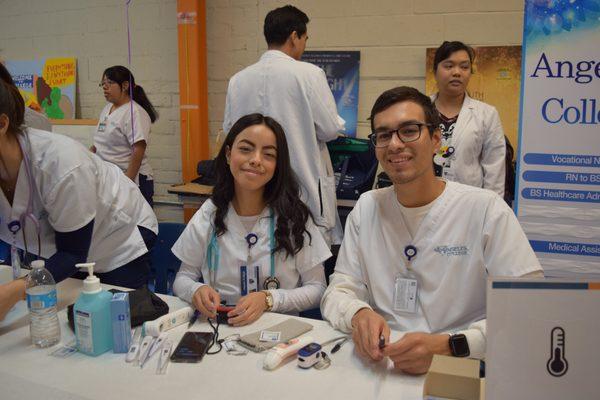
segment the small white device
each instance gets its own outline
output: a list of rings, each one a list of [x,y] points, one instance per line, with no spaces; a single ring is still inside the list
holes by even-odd
[[[148,321],[144,323],[144,329],[145,335],[149,335],[157,338],[163,332],[171,329],[185,323],[189,322],[193,315],[195,310],[188,306],[174,312],[167,314],[152,321]]]
[[[166,372],[169,362],[169,361],[173,343],[168,339],[163,342],[160,352],[159,361],[158,359],[156,374],[158,375],[162,375],[166,374]]]
[[[305,369],[311,368],[321,360],[321,353],[322,346],[319,344],[314,342],[305,346],[298,351],[297,357],[298,363],[298,367]]]
[[[141,335],[141,331],[142,331],[141,327],[137,327],[134,331],[132,338],[131,344],[127,354],[126,355],[125,361],[128,363],[135,361],[137,359],[139,351]]]
[[[263,368],[267,370],[274,370],[287,359],[296,355],[301,348],[313,342],[313,338],[309,335],[304,337],[296,338],[291,340],[287,343],[283,343],[276,346],[269,350],[266,354],[263,365]]]
[[[151,358],[156,352],[162,348],[163,344],[168,338],[168,333],[164,332],[163,331],[155,341],[154,341],[147,358]]]
[[[141,368],[143,368],[143,366],[147,359],[149,354],[149,352],[155,339],[153,336],[149,335],[145,336],[140,345],[139,355],[138,359],[140,367]]]

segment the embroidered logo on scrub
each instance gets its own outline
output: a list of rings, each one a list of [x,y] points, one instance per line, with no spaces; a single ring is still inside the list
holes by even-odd
[[[445,245],[441,246],[434,247],[434,251],[437,252],[442,255],[449,256],[464,256],[469,254],[469,249],[465,246],[452,246]]]

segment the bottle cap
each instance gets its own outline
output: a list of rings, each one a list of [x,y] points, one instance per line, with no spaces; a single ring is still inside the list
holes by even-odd
[[[88,275],[83,282],[83,288],[82,293],[92,294],[97,293],[101,291],[101,287],[99,278],[94,275],[93,270],[96,263],[80,263],[75,265],[78,268],[87,268]]]
[[[35,260],[31,262],[31,266],[33,269],[38,268],[43,268],[45,267],[45,263],[44,260]]]

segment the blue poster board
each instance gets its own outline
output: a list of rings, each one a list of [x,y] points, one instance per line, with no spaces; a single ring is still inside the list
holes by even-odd
[[[360,51],[305,51],[301,59],[302,61],[309,62],[320,67],[325,71],[328,81],[336,102],[338,113],[345,121],[345,134],[349,136],[355,137],[357,129],[359,78]]]

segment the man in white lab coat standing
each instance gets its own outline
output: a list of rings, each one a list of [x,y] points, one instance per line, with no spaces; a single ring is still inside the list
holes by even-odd
[[[316,66],[299,60],[305,48],[308,37],[306,24],[309,20],[305,13],[290,5],[269,11],[265,19],[264,33],[269,49],[263,54],[258,62],[237,73],[230,79],[227,94],[223,128],[226,133],[240,117],[253,113],[261,113],[277,120],[284,128],[290,151],[291,163],[303,188],[302,198],[306,202],[327,242],[331,244],[340,244],[342,235],[341,225],[337,211],[333,170],[326,143],[336,138],[338,131],[344,130],[344,121],[338,115],[335,102],[324,72]]]

